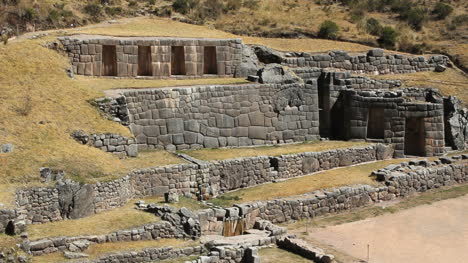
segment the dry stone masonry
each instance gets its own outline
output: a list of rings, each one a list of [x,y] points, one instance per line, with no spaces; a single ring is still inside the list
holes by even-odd
[[[316,83],[310,82],[310,84],[268,85],[209,86],[185,88],[172,88],[145,90],[141,91],[135,90],[124,93],[129,114],[130,129],[135,136],[140,148],[190,149],[246,146],[310,140],[318,138],[318,125],[317,88]]]
[[[31,188],[19,190],[16,195],[17,212],[19,217],[27,223],[41,223],[83,217],[122,206],[135,197],[141,197],[157,195],[161,196],[166,193],[173,192],[190,197],[207,198],[228,191],[293,177],[301,176],[318,171],[389,158],[393,155],[392,146],[371,145],[366,147],[356,147],[345,149],[287,155],[275,157],[263,156],[228,160],[216,162],[208,162],[202,165],[190,163],[136,170],[124,177],[113,181],[94,184],[81,184],[67,180],[58,181],[56,186],[50,187]]]
[[[137,77],[136,76],[166,78],[171,77],[184,78],[210,76],[232,77],[242,58],[242,43],[240,39],[208,39],[186,38],[142,37],[116,37],[80,35],[59,38],[68,54],[75,74],[93,76]]]

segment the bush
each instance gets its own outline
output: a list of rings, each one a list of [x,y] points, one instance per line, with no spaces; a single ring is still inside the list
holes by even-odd
[[[121,15],[123,13],[123,9],[120,7],[106,7],[105,9],[105,13],[111,16]]]
[[[389,48],[394,48],[398,38],[399,34],[395,29],[389,26],[385,26],[387,27],[383,27],[380,36],[377,41],[378,41],[379,45],[384,48],[391,49]]]
[[[338,37],[339,30],[339,26],[335,23],[333,21],[327,20],[321,24],[318,34],[318,37],[328,39],[337,39]]]
[[[426,13],[423,9],[419,8],[412,8],[402,13],[401,18],[407,21],[410,26],[414,29],[418,31],[421,30],[424,23],[427,19]]]
[[[382,27],[380,23],[377,19],[373,18],[368,18],[366,22],[366,28],[367,32],[368,32],[373,35],[378,36],[380,35],[382,31]]]
[[[54,24],[58,23],[60,19],[60,14],[57,10],[53,9],[51,10],[50,11],[48,17],[47,16],[48,21]]]
[[[244,0],[242,4],[243,6],[244,7],[250,9],[254,9],[258,8],[260,0]]]
[[[129,1],[128,3],[128,7],[132,7],[130,8],[134,7],[137,7],[138,5],[139,4],[135,1]]]
[[[172,6],[174,10],[175,11],[184,14],[186,14],[192,9],[199,4],[197,0],[175,0]]]
[[[448,27],[449,30],[454,30],[458,27],[464,25],[468,25],[468,14],[462,14],[464,15],[459,15],[454,17],[451,22],[449,26]]]
[[[102,7],[100,5],[91,3],[92,4],[87,4],[84,8],[84,12],[94,18],[101,16],[102,11]]]
[[[449,5],[441,2],[438,2],[435,6],[433,11],[432,12],[435,16],[435,18],[439,20],[444,19],[453,12],[453,8]]]

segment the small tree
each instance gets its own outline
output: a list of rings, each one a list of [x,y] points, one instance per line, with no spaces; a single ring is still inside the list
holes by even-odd
[[[406,11],[401,15],[403,19],[405,19],[412,28],[418,31],[421,30],[424,23],[427,20],[427,16],[425,11],[421,8],[412,8]]]
[[[444,19],[453,12],[453,8],[449,5],[441,2],[438,2],[435,6],[433,11],[432,12],[435,16],[435,18],[439,20]]]
[[[382,27],[380,23],[377,19],[373,18],[368,18],[366,22],[366,28],[367,32],[368,32],[373,35],[378,36],[380,35],[382,31]]]
[[[395,29],[389,26],[385,26],[384,28],[383,26],[380,36],[377,41],[378,41],[379,45],[384,48],[391,49],[389,48],[394,48],[398,38],[399,34]]]
[[[318,33],[318,37],[328,39],[338,39],[339,27],[335,22],[329,20],[325,20],[321,25]]]
[[[175,0],[172,6],[174,10],[175,11],[184,14],[186,14],[198,4],[198,1],[194,0]]]

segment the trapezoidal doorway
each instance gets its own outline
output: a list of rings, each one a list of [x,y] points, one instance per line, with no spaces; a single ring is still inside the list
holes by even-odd
[[[205,46],[204,49],[204,74],[218,74],[217,67],[217,62],[216,47],[214,46]]]
[[[102,76],[117,76],[117,63],[116,46],[114,46],[104,45],[102,51]]]
[[[374,108],[369,108],[367,124],[367,138],[372,139],[384,139],[384,108],[376,107],[372,107]]]
[[[421,156],[425,156],[425,141],[424,118],[407,118],[405,124],[405,143],[404,147],[405,155]]]
[[[152,76],[152,65],[151,50],[151,46],[138,46],[138,76]]]
[[[184,47],[182,46],[172,46],[171,51],[171,75],[186,75],[185,62],[185,54]]]

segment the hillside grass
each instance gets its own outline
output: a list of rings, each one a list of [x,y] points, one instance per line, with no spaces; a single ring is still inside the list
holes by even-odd
[[[230,148],[206,149],[178,151],[191,156],[197,159],[208,161],[217,160],[224,160],[244,157],[265,156],[275,156],[300,153],[305,152],[315,152],[353,147],[362,147],[372,145],[367,142],[337,141],[306,141],[308,142],[291,144],[252,147]]]
[[[466,107],[468,104],[468,76],[464,73],[457,69],[447,68],[447,70],[441,73],[429,71],[405,74],[394,74],[374,76],[368,76],[370,77],[380,79],[389,79],[402,80],[405,86],[412,87],[419,87],[424,88],[429,87],[438,88],[444,96],[454,95],[461,99]]]
[[[179,239],[162,239],[158,240],[141,241],[119,242],[111,243],[93,244],[84,252],[89,255],[88,259],[97,259],[102,256],[109,253],[124,252],[133,252],[140,251],[146,248],[156,248],[171,247],[176,248],[197,246],[199,243],[196,241],[185,240]],[[33,262],[38,263],[45,263],[64,262],[65,258],[61,252],[58,252],[50,254],[34,257]],[[160,262],[166,262],[164,261],[157,261]],[[176,262],[181,262],[179,261],[173,261]]]
[[[52,237],[67,236],[99,235],[111,233],[120,230],[122,230],[139,226],[149,223],[162,221],[161,219],[153,214],[141,210],[135,209],[135,199],[133,201],[122,207],[92,215],[84,218],[69,220],[65,220],[40,224],[36,224],[28,225],[27,230],[30,239],[33,240]]]
[[[322,52],[339,49],[345,50],[349,52],[365,52],[372,48],[364,45],[347,42],[321,39],[294,39],[272,38],[267,38],[244,36],[237,35],[205,26],[188,24],[168,19],[155,17],[153,18],[142,17],[123,20],[120,24],[104,24],[90,28],[79,29],[75,30],[67,30],[67,34],[95,34],[111,36],[155,36],[178,37],[207,38],[215,38],[219,39],[234,38],[242,38],[243,42],[247,44],[255,44],[268,46],[274,49],[285,51]]]
[[[350,185],[365,184],[375,186],[379,183],[371,176],[371,172],[385,167],[391,164],[400,163],[406,159],[392,159],[362,164],[349,167],[345,167],[319,172],[309,175],[297,178],[290,179],[276,183],[269,183],[244,189],[234,191],[221,195],[209,201],[217,205],[227,207],[231,206],[235,204],[264,200],[271,200],[305,194],[317,190],[332,188]]]
[[[72,131],[79,129],[89,133],[115,133],[129,137],[133,136],[126,127],[105,119],[98,113],[100,112],[87,101],[105,95],[97,88],[92,88],[68,77],[65,71],[69,66],[68,58],[41,46],[50,37],[42,40],[26,40],[13,42],[7,45],[0,45],[0,85],[2,89],[0,96],[0,143],[12,143],[15,147],[14,152],[0,155],[0,190],[0,202],[10,204],[12,197],[4,196],[14,188],[39,183],[39,168],[46,166],[65,170],[68,175],[85,180],[93,181],[107,177],[115,178],[133,169],[178,163],[184,161],[164,151],[154,151],[140,154],[138,158],[122,159],[93,147],[79,144],[69,136]]]

